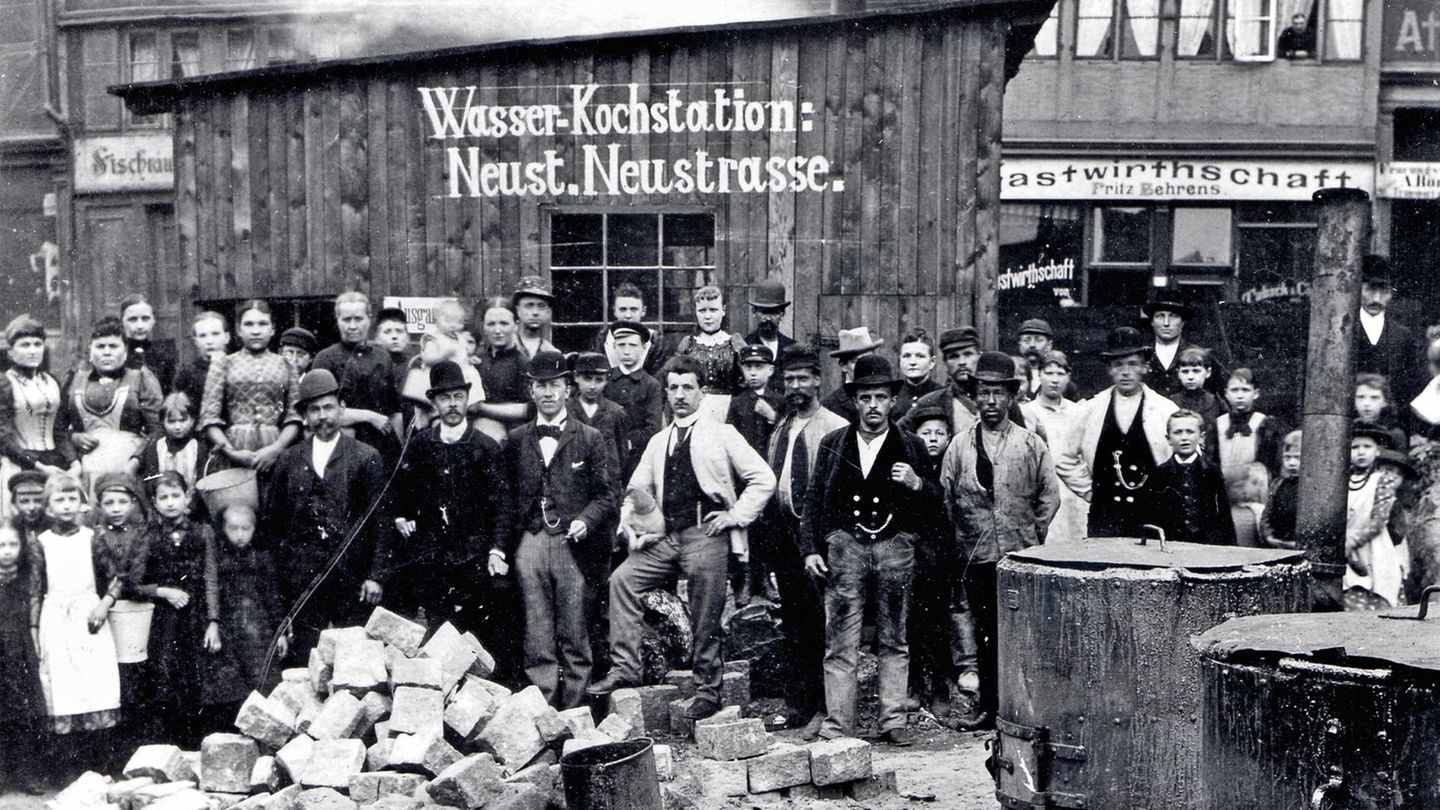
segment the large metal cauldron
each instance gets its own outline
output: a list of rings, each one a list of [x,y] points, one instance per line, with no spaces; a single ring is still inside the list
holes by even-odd
[[[1202,807],[1223,810],[1234,808],[1348,810],[1440,808],[1440,617],[1417,618],[1421,611],[1413,607],[1381,613],[1332,613],[1246,617],[1230,620],[1199,637],[1195,643],[1203,659],[1204,701],[1202,752]]]
[[[1302,552],[1180,543],[1139,545],[1134,539],[1108,538],[1054,546],[1040,546],[1010,555],[998,568],[999,707],[994,758],[998,799],[1005,808],[1182,808],[1196,806],[1199,790],[1200,662],[1190,638],[1231,616],[1302,611],[1309,607],[1309,569]]]

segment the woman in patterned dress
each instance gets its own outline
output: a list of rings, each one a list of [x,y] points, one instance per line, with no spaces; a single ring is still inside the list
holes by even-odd
[[[702,372],[700,383],[706,394],[701,404],[700,412],[720,423],[726,420],[731,396],[738,390],[740,381],[739,352],[745,345],[743,339],[722,328],[726,312],[721,289],[708,284],[696,291],[693,296],[694,310],[698,332],[683,338],[677,346],[676,356],[689,355],[699,362]]]
[[[269,349],[274,330],[270,307],[263,300],[250,300],[241,305],[237,319],[237,332],[242,344],[241,350],[213,360],[207,376],[198,427],[205,432],[213,448],[211,459],[216,470],[231,467],[250,467],[263,474],[268,472],[282,451],[297,438],[300,432],[300,420],[295,409],[298,378],[289,364]]]
[[[20,315],[8,324],[5,334],[11,366],[0,377],[0,516],[11,515],[11,507],[8,481],[17,472],[24,469],[36,469],[48,475],[65,471],[79,472],[68,428],[60,418],[62,396],[59,382],[44,369],[46,338],[44,325],[28,315]]]

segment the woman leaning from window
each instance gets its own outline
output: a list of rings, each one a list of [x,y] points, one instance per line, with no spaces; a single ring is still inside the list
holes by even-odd
[[[68,427],[61,419],[62,390],[57,380],[45,370],[46,336],[43,324],[27,314],[18,316],[8,324],[5,331],[10,367],[0,377],[0,514],[10,515],[8,480],[19,470],[36,469],[48,475],[67,471],[79,474],[75,452]]]
[[[268,472],[282,451],[297,438],[300,432],[300,421],[295,406],[298,378],[288,363],[269,348],[275,330],[270,307],[264,300],[254,299],[241,304],[237,312],[237,333],[243,348],[212,361],[206,380],[198,427],[203,430],[214,448],[211,459],[219,470],[228,467],[250,467],[261,473]]]

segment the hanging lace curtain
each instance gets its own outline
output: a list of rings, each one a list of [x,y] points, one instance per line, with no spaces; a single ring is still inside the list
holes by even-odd
[[[1216,0],[1181,0],[1181,7],[1178,32],[1177,54],[1182,57],[1197,56],[1206,36],[1210,29]]]
[[[133,34],[130,38],[130,51],[131,81],[152,81],[159,79],[159,57],[157,39],[154,34]]]
[[[242,29],[233,29],[227,33],[227,70],[245,70],[257,66],[256,38],[253,31]]]
[[[1226,38],[1231,52],[1237,60],[1268,60],[1274,58],[1276,41],[1279,32],[1275,24],[1277,18],[1276,3],[1283,3],[1287,0],[1229,0],[1230,4],[1226,22]]]
[[[1098,55],[1108,38],[1112,26],[1115,7],[1114,0],[1079,0],[1077,12],[1076,49],[1076,57],[1093,57]]]
[[[1361,56],[1361,45],[1363,33],[1364,0],[1328,0],[1326,27],[1327,48],[1326,57],[1333,59],[1358,60]]]
[[[193,32],[177,32],[171,35],[172,65],[172,78],[186,78],[199,75],[200,71],[200,50],[198,34]]]
[[[1126,0],[1126,7],[1129,26],[1136,44],[1136,55],[1143,57],[1153,57],[1157,54],[1159,23],[1158,15],[1159,9],[1159,0]]]

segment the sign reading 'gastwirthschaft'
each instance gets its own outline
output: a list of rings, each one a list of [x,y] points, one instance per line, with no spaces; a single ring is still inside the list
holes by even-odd
[[[1317,190],[1329,188],[1356,188],[1370,192],[1374,183],[1374,165],[1365,161],[1235,160],[1084,158],[1071,159],[1022,157],[1005,159],[1002,166],[1002,199],[1009,200],[1284,200],[1309,201]]]
[[[482,103],[477,86],[418,87],[430,139],[478,143],[445,147],[445,197],[549,196],[610,196],[644,194],[713,194],[844,191],[844,179],[830,177],[831,163],[825,155],[766,156],[715,154],[702,147],[665,158],[634,158],[628,151],[632,136],[673,136],[679,144],[695,133],[772,133],[782,135],[812,131],[814,110],[810,102],[747,99],[744,87],[716,86],[692,98],[680,89],[665,89],[663,101],[641,100],[638,83],[623,87],[591,84],[558,88],[558,103],[499,105]],[[504,161],[487,159],[499,138],[574,138],[577,142],[577,164],[572,164],[556,149],[544,149],[537,160]]]

